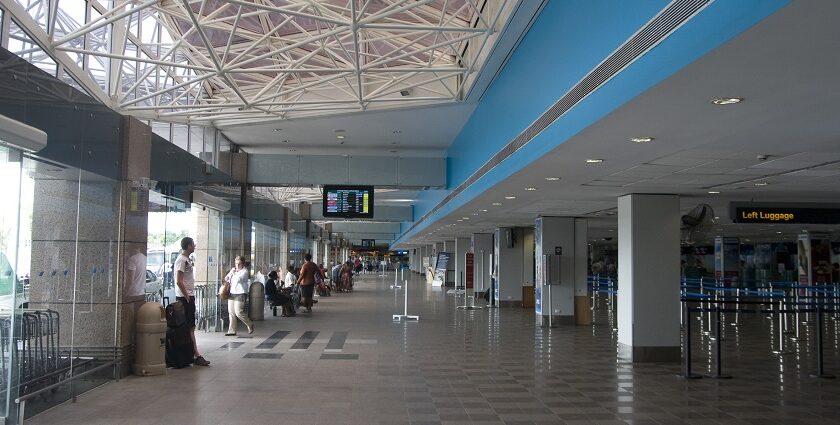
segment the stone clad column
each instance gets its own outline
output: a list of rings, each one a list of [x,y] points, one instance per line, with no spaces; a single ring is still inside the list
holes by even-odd
[[[121,373],[128,374],[133,361],[135,337],[135,313],[144,302],[148,213],[148,183],[150,168],[151,128],[133,118],[124,118],[114,142],[119,176],[115,179],[69,167],[58,173],[51,171],[36,174],[34,181],[33,233],[29,306],[34,309],[52,309],[60,315],[60,347],[73,348],[75,354],[109,360],[115,355],[122,356]],[[80,163],[83,168],[106,153],[89,150],[80,153]]]
[[[680,265],[680,219],[679,196],[672,195],[630,194],[618,198],[618,338],[625,355],[631,357],[633,362],[680,362],[680,303],[679,299]]]

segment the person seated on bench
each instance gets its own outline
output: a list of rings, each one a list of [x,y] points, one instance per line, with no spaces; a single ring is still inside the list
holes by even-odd
[[[282,316],[286,317],[294,315],[294,310],[292,307],[292,298],[284,292],[278,289],[277,284],[278,276],[277,272],[272,270],[268,275],[269,278],[266,283],[265,288],[265,295],[273,312],[273,316],[277,316],[277,306],[281,306],[282,310]]]

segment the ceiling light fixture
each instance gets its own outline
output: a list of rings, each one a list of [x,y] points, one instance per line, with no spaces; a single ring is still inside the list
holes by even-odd
[[[346,137],[343,135],[337,135],[336,138],[339,139],[343,139]]]
[[[708,191],[709,194],[719,194],[722,192],[718,191]]]
[[[601,159],[586,159],[586,163],[601,163],[605,160]]]
[[[480,212],[488,212],[488,210],[486,209],[481,209]]]
[[[652,137],[634,137],[629,139],[631,142],[638,143],[647,143],[652,141],[655,139]]]
[[[275,128],[274,130],[275,132],[279,132],[282,131],[282,128]]]
[[[546,177],[545,180],[550,181],[556,181],[560,180],[560,177]]]
[[[535,191],[538,189],[535,187],[528,187],[524,190],[529,191]]]
[[[505,196],[505,199],[510,200],[516,199],[516,196]]]
[[[495,202],[491,204],[494,206],[501,206],[502,204],[503,203]]]
[[[766,182],[757,182],[753,184],[756,186],[766,186],[769,184]]]
[[[472,213],[473,216],[477,216],[480,214],[476,213]]]
[[[736,104],[741,102],[745,99],[742,98],[732,97],[722,97],[718,98],[711,99],[711,103],[715,105],[721,106],[730,105]]]

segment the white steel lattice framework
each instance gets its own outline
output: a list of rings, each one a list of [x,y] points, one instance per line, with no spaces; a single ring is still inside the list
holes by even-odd
[[[364,110],[461,101],[517,0],[0,0],[0,5],[15,23],[7,36],[39,46],[59,70],[92,95],[116,109],[143,118],[204,124],[236,124]]]

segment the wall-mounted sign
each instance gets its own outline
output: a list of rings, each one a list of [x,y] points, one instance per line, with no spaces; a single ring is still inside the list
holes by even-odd
[[[840,206],[811,206],[807,204],[792,204],[788,206],[780,204],[736,203],[731,203],[730,208],[733,222],[738,223],[803,224],[840,224]]]

